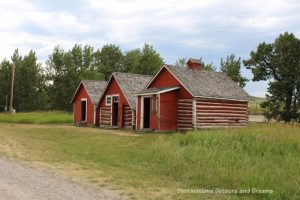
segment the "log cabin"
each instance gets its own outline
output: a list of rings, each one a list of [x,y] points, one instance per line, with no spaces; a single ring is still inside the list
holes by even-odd
[[[136,98],[133,94],[144,89],[149,82],[153,76],[126,73],[114,72],[111,76],[100,100],[97,109],[100,113],[100,117],[99,121],[100,127],[115,128],[126,128],[135,129],[135,120]]]
[[[248,103],[250,99],[249,95],[236,83],[223,73],[203,70],[203,64],[200,60],[194,59],[189,59],[187,63],[187,67],[179,67],[171,65],[164,65],[161,68],[141,92],[134,93],[137,98],[136,109],[136,126],[137,130],[174,131],[185,131],[195,129],[235,126],[245,126],[248,121]]]
[[[81,81],[76,90],[71,101],[71,104],[73,104],[73,123],[77,125],[95,125],[95,126],[99,124],[99,112],[96,108],[99,101],[108,82],[104,81],[82,80],[84,81]]]

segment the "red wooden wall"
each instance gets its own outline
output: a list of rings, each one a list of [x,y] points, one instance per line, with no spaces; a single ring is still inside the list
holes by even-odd
[[[192,97],[192,96],[178,81],[167,69],[163,68],[160,73],[156,76],[152,83],[148,86],[148,88],[159,87],[179,86],[180,86],[179,92],[178,94],[178,98],[183,99],[193,98]]]
[[[175,90],[173,91],[172,91],[160,94],[160,131],[162,131],[171,130],[176,131],[177,127],[177,100],[178,92],[179,91]]]
[[[77,123],[81,121],[81,100],[82,98],[86,98],[87,100],[87,124],[92,125],[93,125],[94,121],[94,107],[85,89],[82,84],[81,84],[75,97],[73,103],[73,111],[74,123]],[[96,117],[99,118],[99,112],[96,112]]]
[[[107,123],[107,120],[110,120],[112,114],[111,111],[111,106],[107,106],[105,105],[106,95],[119,95],[118,114],[118,126],[119,128],[126,127],[131,127],[132,125],[132,121],[131,123],[132,117],[132,111],[122,91],[114,77],[112,77],[101,99],[97,110],[101,110],[100,122],[100,126],[108,126],[112,125]]]

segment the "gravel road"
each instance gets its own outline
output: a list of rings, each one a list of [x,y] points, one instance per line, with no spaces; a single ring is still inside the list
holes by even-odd
[[[93,199],[91,200],[106,199],[123,199],[117,192],[105,188],[96,190],[90,186],[79,183],[74,181],[69,177],[56,174],[55,173],[41,167],[28,165],[26,162],[0,157],[0,200],[53,200],[51,199],[60,200],[86,200]]]

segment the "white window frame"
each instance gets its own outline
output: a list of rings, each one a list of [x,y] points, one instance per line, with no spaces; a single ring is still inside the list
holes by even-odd
[[[82,106],[82,102],[85,101],[86,103],[86,110],[85,117],[85,121],[83,121],[79,120],[82,122],[87,122],[88,118],[87,120],[88,113],[88,109],[87,102],[88,104],[87,99],[88,98],[81,98],[81,104]],[[82,107],[81,110],[82,112]],[[82,116],[82,113],[81,114]]]
[[[113,100],[112,95],[106,95],[105,100],[105,106],[111,106],[112,104],[112,98]],[[107,103],[107,99],[110,98],[111,99],[109,104]]]
[[[119,94],[114,94],[116,95],[112,95],[112,103],[116,103],[114,102],[119,103],[120,99]],[[114,97],[118,97],[118,101],[114,101]]]

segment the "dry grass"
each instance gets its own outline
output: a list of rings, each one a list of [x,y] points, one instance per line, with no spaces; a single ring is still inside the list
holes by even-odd
[[[298,171],[300,167],[300,127],[295,125],[273,124],[252,124],[243,129],[205,130],[184,135],[180,134],[135,134],[129,131],[110,130],[90,128],[80,128],[62,125],[34,125],[12,124],[0,124],[0,155],[18,158],[45,165],[80,178],[98,187],[107,187],[121,191],[127,196],[137,199],[264,199],[294,199],[300,196],[300,179]],[[177,194],[177,188],[198,188],[213,189],[217,187],[228,189],[246,189],[251,187],[274,190],[274,194],[255,194],[241,195],[219,194]]]

